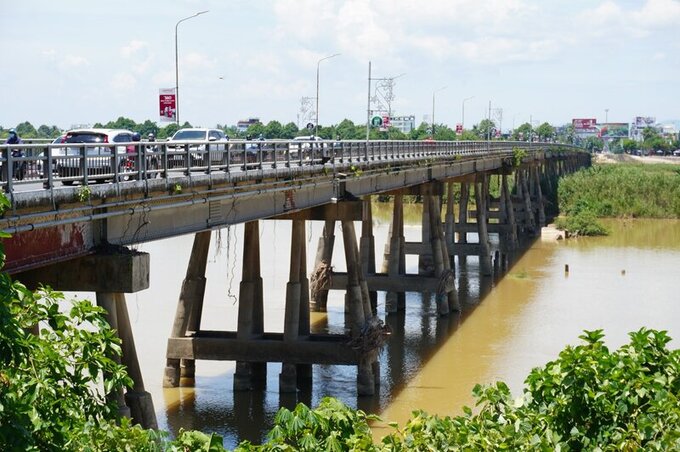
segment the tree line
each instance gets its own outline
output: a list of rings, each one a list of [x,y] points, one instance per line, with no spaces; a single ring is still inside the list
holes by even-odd
[[[423,122],[416,128],[407,133],[393,127],[385,131],[374,128],[370,129],[368,138],[374,140],[421,140],[429,138],[443,141],[501,139],[528,140],[532,137],[541,141],[558,140],[557,129],[546,122],[535,128],[529,123],[522,124],[511,134],[499,135],[496,123],[490,119],[485,119],[459,135],[445,124],[434,124],[434,136],[432,132],[432,124]],[[260,123],[253,124],[245,131],[241,131],[235,126],[217,124],[216,128],[222,129],[231,139],[263,138],[268,139],[291,139],[298,136],[307,136],[314,133],[304,128],[300,129],[294,122],[284,124],[274,120],[266,124]],[[96,123],[91,127],[125,129],[139,133],[143,138],[152,132],[159,140],[169,138],[180,128],[194,127],[189,121],[180,126],[174,123],[162,127],[148,119],[139,123],[122,116],[115,120],[104,123]],[[356,124],[347,118],[336,125],[318,126],[317,135],[323,139],[366,140],[366,124]],[[21,138],[28,139],[51,139],[56,138],[65,132],[56,126],[41,125],[37,128],[26,120],[14,127]],[[9,128],[0,127],[0,137],[6,137]]]

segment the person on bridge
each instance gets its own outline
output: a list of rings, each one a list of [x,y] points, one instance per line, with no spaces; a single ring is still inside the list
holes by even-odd
[[[11,170],[11,174],[9,174],[9,177],[14,178],[16,174],[16,179],[22,180],[24,177],[26,166],[26,161],[19,162],[15,161],[12,165]],[[10,128],[9,131],[9,135],[5,143],[9,145],[18,145],[22,143],[21,139],[14,128]],[[17,148],[15,149],[11,149],[11,156],[14,158],[20,158],[24,157],[23,149]],[[8,176],[3,168],[2,175],[3,180]]]
[[[11,128],[10,130],[9,128],[9,135],[6,141],[5,140],[5,144],[20,144],[23,142],[22,141],[16,132],[15,128]]]

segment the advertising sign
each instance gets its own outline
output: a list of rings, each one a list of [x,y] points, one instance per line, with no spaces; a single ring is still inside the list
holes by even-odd
[[[160,122],[174,122],[176,113],[176,94],[174,88],[168,89],[159,89],[159,106]]]
[[[382,118],[382,126],[380,127],[380,131],[387,131],[391,126],[390,121],[390,117],[386,115],[385,114]]]
[[[656,118],[654,117],[643,117],[639,116],[635,118],[635,127],[638,128],[643,129],[647,127],[651,126],[656,123]]]
[[[455,129],[456,135],[462,135],[463,131],[463,125],[459,123],[457,124]]]
[[[596,124],[597,122],[595,118],[584,118],[580,119],[572,119],[572,123],[575,133],[582,132],[586,132],[591,131],[596,128]]]
[[[627,138],[629,135],[629,123],[606,123],[604,124],[600,124],[600,137],[605,138]]]

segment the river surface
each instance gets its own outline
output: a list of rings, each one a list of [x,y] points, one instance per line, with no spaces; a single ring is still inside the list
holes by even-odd
[[[536,239],[516,260],[506,274],[497,280],[479,278],[477,257],[456,261],[457,285],[464,312],[445,318],[437,317],[434,301],[417,293],[408,293],[406,313],[384,316],[384,294],[378,293],[378,312],[394,331],[380,358],[382,383],[375,397],[356,397],[355,366],[314,366],[312,390],[293,395],[278,395],[279,364],[269,364],[266,389],[236,394],[232,390],[234,362],[197,361],[195,388],[162,389],[166,345],[194,236],[188,236],[144,244],[137,248],[151,254],[151,288],[126,297],[146,389],[152,394],[160,428],[175,433],[181,428],[222,434],[226,448],[232,448],[242,439],[260,442],[272,426],[273,418],[280,406],[294,407],[298,401],[315,406],[323,396],[332,395],[349,404],[403,425],[415,408],[437,415],[461,415],[463,405],[474,406],[471,391],[475,384],[504,380],[517,396],[529,371],[555,358],[567,344],[578,344],[582,330],[603,329],[610,349],[628,342],[627,333],[643,327],[668,330],[675,339],[670,345],[677,349],[680,336],[680,220],[609,221],[610,236],[557,241]],[[207,287],[202,329],[235,330],[242,255],[242,225],[214,233],[207,273]],[[260,222],[265,304],[265,330],[282,332],[285,288],[289,265],[290,221]],[[344,331],[343,292],[330,292],[327,314],[312,313],[313,331]],[[377,269],[382,263],[382,253],[388,231],[389,205],[378,205],[374,212]],[[419,206],[406,206],[406,240],[419,240]],[[310,272],[323,223],[316,222],[307,228],[307,258]],[[338,226],[333,265],[338,272],[345,269],[341,234]],[[407,257],[407,272],[417,272],[417,257]],[[373,428],[378,439],[390,430],[379,422]],[[76,295],[94,300],[93,293]]]

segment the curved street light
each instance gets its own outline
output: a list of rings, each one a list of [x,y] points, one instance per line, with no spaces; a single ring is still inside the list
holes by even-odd
[[[319,117],[319,67],[321,62],[328,59],[341,55],[340,52],[332,55],[324,57],[318,60],[317,64],[316,77],[316,114],[314,132],[314,136],[317,136]]]
[[[178,25],[182,22],[206,13],[210,11],[206,10],[195,13],[192,15],[179,20],[175,26],[175,73],[176,77],[175,94],[175,114],[176,124],[179,125],[179,99],[178,76]]]

